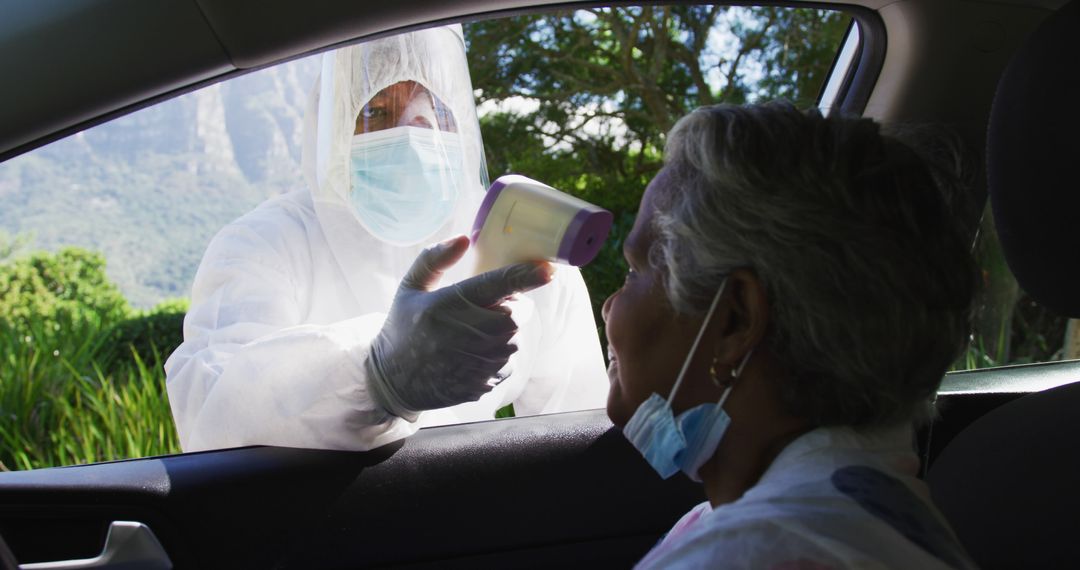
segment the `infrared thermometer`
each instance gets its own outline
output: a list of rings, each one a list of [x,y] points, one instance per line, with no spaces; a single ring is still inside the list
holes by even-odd
[[[495,180],[489,189],[476,216],[471,236],[477,262],[475,273],[479,274],[511,264],[542,260],[582,267],[595,258],[607,237],[613,222],[613,213],[522,175],[504,175]]]

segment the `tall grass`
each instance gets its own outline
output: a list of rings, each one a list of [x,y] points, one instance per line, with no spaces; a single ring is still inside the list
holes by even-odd
[[[146,361],[130,346],[115,346],[113,328],[86,324],[65,331],[60,325],[33,322],[19,330],[0,324],[0,469],[28,469],[148,456],[179,452],[179,445],[165,390],[165,379],[159,354],[153,350],[151,361]]]
[[[1003,319],[996,333],[995,338],[989,338],[981,334],[972,334],[966,349],[957,361],[950,367],[950,371],[970,370],[1002,366],[1010,363],[1007,356],[1009,347],[1008,343],[1009,323]]]

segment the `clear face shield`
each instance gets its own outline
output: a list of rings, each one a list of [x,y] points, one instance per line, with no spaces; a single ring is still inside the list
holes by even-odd
[[[374,236],[387,243],[398,245],[412,245],[431,238],[450,218],[466,183],[464,173],[465,165],[462,145],[451,110],[422,85],[414,81],[402,81],[384,88],[362,107],[357,117],[351,148],[351,189],[349,201],[361,224]]]
[[[417,81],[401,81],[380,90],[362,107],[356,119],[354,136],[405,126],[430,129],[442,132],[450,132],[457,133],[458,129],[450,107]]]
[[[472,215],[462,205],[474,201],[486,189],[487,177],[472,88],[459,25],[410,33],[352,46],[324,56],[319,102],[317,182],[315,201],[343,202],[368,234],[389,245],[407,246],[431,242],[447,232],[456,217]]]

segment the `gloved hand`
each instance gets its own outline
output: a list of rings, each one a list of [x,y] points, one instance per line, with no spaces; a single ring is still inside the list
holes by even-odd
[[[509,341],[518,329],[503,301],[515,293],[531,290],[550,282],[553,268],[547,263],[523,263],[494,270],[437,290],[432,290],[444,271],[458,261],[468,248],[468,237],[459,236],[426,249],[417,258],[401,282],[383,327],[373,342],[369,356],[365,364],[369,389],[376,402],[392,414],[414,422],[419,411],[441,408],[478,399],[494,387],[488,383],[506,364],[517,347]]]

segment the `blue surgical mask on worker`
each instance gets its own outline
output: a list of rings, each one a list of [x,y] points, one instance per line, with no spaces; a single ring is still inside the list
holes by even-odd
[[[655,392],[640,405],[623,430],[624,435],[664,480],[681,470],[695,481],[701,481],[697,471],[715,452],[730,422],[730,417],[722,408],[731,391],[734,381],[725,388],[718,402],[701,404],[674,416],[671,404],[681,384],[703,334],[709,323],[727,282],[726,277],[715,296],[670,393],[666,400]],[[752,352],[748,351],[731,376],[737,378]]]
[[[463,180],[463,151],[458,133],[413,126],[402,126],[353,136],[350,164],[352,185],[349,202],[360,222],[369,233],[386,243],[405,246],[420,243],[432,237],[451,217]]]

